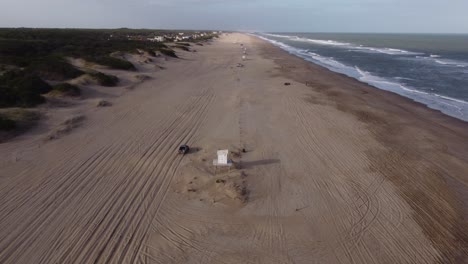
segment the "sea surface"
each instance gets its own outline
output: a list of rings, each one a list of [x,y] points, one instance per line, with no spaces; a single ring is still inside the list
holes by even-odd
[[[439,110],[446,114],[468,122],[468,35],[436,34],[368,34],[326,33],[254,33],[258,36],[291,53],[311,62],[318,64],[336,72],[344,74],[381,89],[391,91],[424,104],[431,108]]]

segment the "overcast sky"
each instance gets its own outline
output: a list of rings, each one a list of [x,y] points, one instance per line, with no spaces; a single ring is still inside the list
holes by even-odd
[[[0,0],[0,27],[71,27],[94,28],[116,28],[120,27],[139,28],[192,29],[248,30],[282,32],[290,31],[297,32],[395,32],[468,33],[468,0],[270,0],[103,0]]]

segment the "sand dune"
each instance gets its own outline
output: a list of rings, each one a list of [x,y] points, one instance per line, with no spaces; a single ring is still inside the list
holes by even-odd
[[[230,34],[209,45],[198,47],[198,53],[183,53],[183,59],[166,62],[164,71],[155,71],[146,80],[112,102],[112,106],[88,111],[84,120],[68,134],[47,142],[34,132],[0,146],[0,263],[462,263],[468,261],[466,207],[468,184],[468,125],[449,118],[392,94],[386,93],[294,58],[261,40],[246,35]],[[211,163],[218,149],[231,149],[237,169],[215,173]],[[185,156],[177,154],[178,145],[186,143],[195,150]],[[248,60],[242,61],[242,48],[236,41],[248,47]],[[235,67],[242,62],[246,67]]]

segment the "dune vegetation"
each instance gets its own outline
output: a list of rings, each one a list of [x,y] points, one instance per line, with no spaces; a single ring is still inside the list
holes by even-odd
[[[89,74],[99,85],[108,87],[112,87],[117,85],[119,81],[118,77],[111,75],[105,74],[101,72],[91,72],[93,73],[89,73]]]
[[[49,84],[36,75],[32,73],[21,70],[11,70],[0,75],[0,108],[9,107],[31,107],[44,102],[45,98],[41,95],[47,93],[53,89]]]
[[[25,28],[0,28],[0,131],[10,131],[14,134],[26,127],[25,123],[31,124],[35,122],[23,122],[28,115],[18,115],[18,109],[34,107],[45,102],[47,97],[43,95],[63,97],[67,96],[76,97],[82,95],[79,87],[69,83],[69,81],[83,75],[97,85],[109,87],[117,86],[120,79],[116,76],[107,74],[87,68],[80,68],[72,64],[72,59],[80,59],[91,64],[104,66],[110,69],[130,71],[137,71],[136,66],[126,59],[126,54],[147,54],[152,57],[163,55],[177,58],[175,51],[164,43],[155,41],[155,36],[172,36],[166,38],[166,42],[176,41],[175,37],[185,34],[190,35],[187,30],[185,33],[155,30],[136,30],[124,28],[118,29],[47,29]],[[187,50],[190,44],[179,43],[177,46]],[[13,108],[16,115],[8,114]],[[196,42],[193,38],[186,42]],[[203,40],[213,38],[205,36]]]
[[[67,58],[78,58],[114,69],[136,71],[135,66],[130,62],[122,58],[113,57],[111,53],[134,53],[138,51],[145,51],[151,56],[156,56],[156,52],[176,58],[175,52],[163,43],[146,41],[145,37],[153,35],[159,31],[149,30],[136,30],[126,29],[104,30],[78,29],[38,29],[17,28],[13,29],[0,29],[0,70],[0,107],[31,107],[46,101],[42,95],[54,89],[45,81],[64,81],[78,77],[86,73],[70,64]],[[102,86],[115,86],[118,81],[117,77],[106,75],[102,73],[89,73]],[[62,85],[54,90],[54,93],[62,92],[71,87]],[[77,89],[67,90],[77,95]],[[136,41],[137,36],[141,39]]]
[[[75,97],[80,95],[82,93],[81,92],[80,88],[74,85],[67,83],[61,83],[54,86],[53,85],[52,91],[49,92],[49,94],[56,96],[70,96]]]
[[[17,132],[20,130],[25,130],[34,125],[40,118],[40,114],[37,112],[32,110],[28,110],[20,108],[13,108],[11,109],[4,109],[0,111],[0,131],[9,132]],[[2,140],[2,136],[0,136],[0,141]]]

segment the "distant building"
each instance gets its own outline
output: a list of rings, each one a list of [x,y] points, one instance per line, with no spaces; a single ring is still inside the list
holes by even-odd
[[[158,36],[154,37],[154,40],[157,42],[161,42],[165,41],[165,38],[162,36]]]

